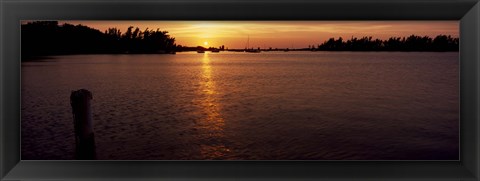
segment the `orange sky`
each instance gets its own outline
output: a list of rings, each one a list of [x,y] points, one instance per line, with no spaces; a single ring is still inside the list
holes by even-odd
[[[168,31],[170,35],[176,38],[176,43],[187,46],[205,46],[205,42],[208,42],[207,47],[211,46],[216,47],[223,45],[227,48],[245,48],[249,36],[250,47],[272,48],[303,48],[312,45],[317,45],[331,37],[341,37],[348,39],[352,37],[372,36],[374,38],[385,39],[392,36],[408,36],[412,34],[433,37],[440,34],[451,35],[455,37],[459,36],[459,21],[60,21],[60,23],[81,24],[103,31],[110,27],[117,27],[124,33],[128,26],[139,27],[142,31],[147,28],[164,30]]]

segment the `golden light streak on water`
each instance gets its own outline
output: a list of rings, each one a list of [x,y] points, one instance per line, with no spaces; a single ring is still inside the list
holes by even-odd
[[[220,112],[220,108],[221,106],[215,96],[219,93],[216,89],[211,62],[210,58],[208,53],[204,53],[202,60],[202,70],[200,86],[200,104],[203,109],[204,116],[201,120],[197,122],[202,135],[201,138],[202,138],[200,147],[201,151],[201,155],[206,159],[224,159],[230,151],[224,144],[225,142],[225,132],[224,134],[225,121]]]

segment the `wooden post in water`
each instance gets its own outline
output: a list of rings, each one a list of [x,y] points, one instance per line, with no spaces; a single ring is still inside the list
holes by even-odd
[[[95,142],[93,130],[92,121],[91,101],[93,97],[91,92],[85,89],[81,89],[76,91],[72,91],[70,98],[70,102],[72,107],[72,111],[74,120],[75,138],[76,145],[75,154],[75,158],[81,160],[92,160],[96,159]]]

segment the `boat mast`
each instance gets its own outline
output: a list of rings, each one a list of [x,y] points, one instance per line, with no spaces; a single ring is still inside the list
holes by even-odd
[[[248,50],[249,48],[249,35],[247,35],[247,45],[245,49]]]

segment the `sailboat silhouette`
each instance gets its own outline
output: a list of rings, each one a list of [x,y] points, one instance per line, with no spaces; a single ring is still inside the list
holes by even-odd
[[[248,35],[247,42],[245,49],[245,52],[252,53],[260,53],[260,49],[254,49],[249,47],[249,37]]]

